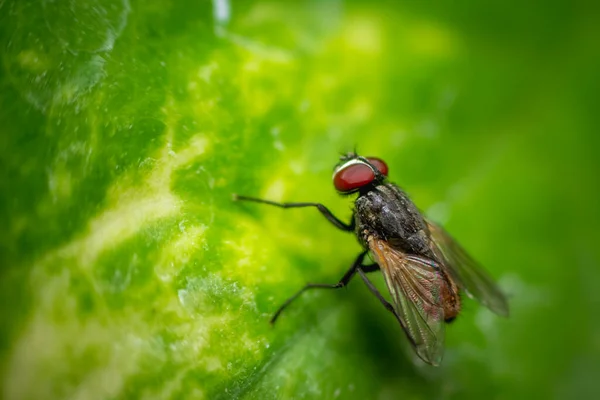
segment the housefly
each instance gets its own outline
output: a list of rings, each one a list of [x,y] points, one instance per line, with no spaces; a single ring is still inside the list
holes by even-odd
[[[461,292],[473,297],[498,315],[507,316],[509,312],[506,298],[491,278],[443,228],[426,218],[422,214],[402,189],[387,180],[388,166],[383,160],[373,157],[362,157],[352,152],[342,156],[333,173],[333,183],[336,190],[343,195],[357,194],[350,223],[346,223],[336,217],[322,204],[306,202],[294,203],[281,203],[245,196],[234,196],[236,200],[252,201],[284,208],[316,207],[324,217],[339,229],[355,233],[363,249],[350,268],[336,284],[308,284],[282,304],[272,317],[272,324],[286,308],[307,289],[318,288],[338,289],[346,286],[357,273],[370,290],[397,319],[416,353],[425,363],[438,366],[443,356],[445,333],[445,324],[455,319],[461,310]],[[365,274],[375,271],[382,271],[391,301],[386,300]],[[366,264],[365,258],[368,253],[376,263]]]

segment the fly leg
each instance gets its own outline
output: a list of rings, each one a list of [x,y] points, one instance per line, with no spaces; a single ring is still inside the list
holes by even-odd
[[[369,289],[380,301],[384,306],[387,309],[391,312],[397,317],[396,312],[391,303],[390,303],[383,297],[379,291],[375,286],[368,278],[365,274],[365,272],[371,272],[369,271],[365,271],[361,268],[359,268],[358,271],[361,277]]]
[[[269,323],[274,324],[282,312],[296,299],[307,290],[315,288],[332,289],[338,289],[346,286],[354,276],[357,270],[362,273],[362,271],[369,272],[375,271],[379,269],[378,264],[372,264],[363,266],[362,263],[367,253],[366,251],[359,254],[353,264],[343,276],[337,284],[315,284],[311,283],[307,284],[300,290],[284,302],[275,313]]]
[[[399,322],[404,331],[405,332],[409,332],[405,323],[400,317],[390,302],[386,300],[372,282],[368,278],[364,272],[372,272],[370,271],[365,271],[359,266],[358,272],[362,279],[372,293],[374,295],[378,298],[385,308],[393,314]],[[413,346],[416,346],[413,339],[408,334],[407,336],[409,340]]]
[[[340,229],[346,231],[354,231],[355,227],[355,221],[353,217],[350,223],[346,223],[334,216],[330,210],[320,203],[302,202],[280,203],[268,200],[234,194],[233,197],[234,201],[248,201],[271,205],[282,208],[316,207],[325,218],[335,226]]]

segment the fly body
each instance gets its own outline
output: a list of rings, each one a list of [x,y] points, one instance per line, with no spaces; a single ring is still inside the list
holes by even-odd
[[[355,208],[356,232],[360,242],[366,250],[370,250],[380,265],[385,265],[385,255],[395,250],[429,259],[435,261],[437,265],[443,265],[434,252],[430,237],[430,233],[426,221],[415,205],[403,191],[393,183],[384,183],[359,196],[355,202]],[[444,304],[444,321],[449,322],[455,319],[460,309],[460,299],[457,288],[451,277],[440,267],[438,281]]]
[[[407,338],[418,356],[427,363],[437,366],[441,362],[445,337],[445,324],[455,319],[461,308],[461,292],[480,301],[484,305],[499,315],[508,316],[508,306],[505,296],[489,276],[445,230],[425,217],[419,210],[404,191],[388,180],[388,166],[383,160],[373,157],[363,157],[353,153],[341,157],[334,171],[333,180],[334,187],[342,195],[356,194],[353,217],[349,224],[335,217],[323,204],[310,202],[294,203],[281,203],[245,196],[233,196],[237,200],[251,201],[286,208],[315,207],[334,225],[340,229],[355,233],[363,249],[340,281],[334,284],[308,284],[284,302],[274,314],[271,320],[273,324],[285,308],[308,289],[319,288],[337,289],[346,286],[357,273],[377,299],[392,313],[403,329]],[[365,274],[381,270],[389,293],[389,297],[382,295]],[[364,259],[369,254],[374,263],[366,264]]]
[[[394,247],[406,252],[431,258],[434,256],[429,246],[427,225],[422,215],[405,193],[393,183],[386,183],[375,186],[370,190],[359,195],[355,202],[354,212],[357,236],[363,247],[368,248],[368,238],[373,237],[377,239],[394,242]]]

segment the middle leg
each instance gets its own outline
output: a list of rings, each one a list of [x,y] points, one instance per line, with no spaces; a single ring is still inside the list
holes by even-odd
[[[378,264],[362,265],[362,264],[367,252],[363,250],[358,256],[352,265],[337,284],[318,284],[310,283],[306,285],[296,293],[285,301],[274,314],[270,321],[271,324],[274,324],[282,312],[296,299],[307,290],[315,288],[330,289],[338,289],[346,286],[354,276],[357,270],[362,270],[366,272],[372,272],[378,270],[379,268]]]

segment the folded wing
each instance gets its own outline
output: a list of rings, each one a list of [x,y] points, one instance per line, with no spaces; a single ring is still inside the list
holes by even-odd
[[[408,255],[392,247],[385,241],[371,238],[369,245],[371,251],[383,274],[392,298],[392,303],[402,326],[406,334],[419,357],[424,361],[433,365],[439,365],[443,356],[445,333],[443,299],[442,293],[446,282],[438,264],[425,258]]]
[[[444,229],[430,221],[427,221],[431,236],[433,249],[432,249],[439,259],[443,261],[447,271],[459,287],[465,291],[469,296],[476,299],[498,315],[508,316],[509,312],[508,303],[504,295],[493,280],[475,260],[470,257],[467,253]]]

